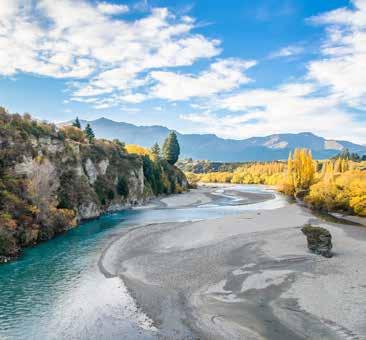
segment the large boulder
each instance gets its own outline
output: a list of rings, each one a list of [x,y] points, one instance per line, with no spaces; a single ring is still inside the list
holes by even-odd
[[[332,237],[330,233],[327,229],[320,227],[315,227],[309,224],[307,224],[300,230],[305,234],[307,238],[308,249],[314,253],[321,255],[328,258],[332,257],[332,251],[331,253],[332,245]]]

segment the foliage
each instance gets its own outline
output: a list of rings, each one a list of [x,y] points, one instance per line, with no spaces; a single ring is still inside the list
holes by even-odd
[[[183,171],[187,173],[193,173],[200,174],[212,172],[233,172],[239,167],[248,166],[246,165],[254,164],[254,162],[236,162],[232,163],[220,162],[216,162],[205,160],[199,160],[185,159],[183,160],[179,160],[176,165]]]
[[[92,143],[95,138],[95,136],[94,132],[91,127],[89,123],[88,123],[85,128],[85,134],[89,142]]]
[[[165,192],[164,187],[164,185],[162,177],[162,171],[161,162],[159,161],[154,162],[147,156],[142,156],[143,162],[143,167],[144,175],[145,179],[149,184],[153,193],[156,195],[161,194]]]
[[[69,168],[64,170],[59,178],[60,185],[58,189],[57,194],[58,203],[57,208],[62,209],[73,209],[81,205],[85,201],[89,199],[93,195],[92,190],[89,186],[87,181],[85,177],[80,177],[74,168]]]
[[[275,185],[284,178],[284,172],[287,166],[282,162],[271,162],[267,163],[248,163],[243,165],[232,172],[228,171],[222,172],[214,172],[201,175],[190,173],[186,174],[190,182],[218,182],[242,184],[260,184]]]
[[[15,240],[10,234],[10,233],[3,230],[0,230],[0,256],[3,255],[13,255],[14,251],[17,249],[16,245]]]
[[[50,212],[51,212],[50,217],[50,223],[49,223],[52,228],[59,232],[64,230],[65,226],[72,227],[76,225],[76,219],[75,221],[76,214],[74,210],[72,209],[60,209],[52,208]]]
[[[94,134],[89,133],[88,140],[85,132],[74,126],[64,126],[58,130],[55,125],[33,120],[29,115],[10,114],[0,107],[0,261],[5,261],[7,257],[16,256],[22,247],[28,246],[50,238],[59,233],[66,231],[77,223],[77,219],[89,214],[88,207],[93,206],[97,213],[105,211],[113,204],[118,204],[124,201],[133,203],[137,199],[150,197],[154,194],[181,192],[186,184],[184,174],[164,160],[155,158],[147,149],[137,146],[130,148],[129,152],[135,151],[139,154],[127,154],[124,143],[94,138]],[[143,169],[144,182],[140,176]],[[141,188],[142,181],[146,187]]]
[[[124,197],[126,198],[128,196],[129,192],[128,184],[127,180],[123,177],[119,177],[117,184],[116,190],[119,195]]]
[[[312,158],[311,151],[306,149],[295,149],[294,153],[289,155],[287,167],[287,178],[285,184],[287,193],[296,193],[300,191],[308,190],[312,183],[313,183],[315,171],[315,166],[314,162]]]
[[[72,126],[77,127],[75,128],[81,129],[81,124],[78,117],[77,116],[75,120],[72,124]]]
[[[362,160],[366,160],[366,155],[363,155],[362,158],[359,154],[355,153],[350,153],[348,148],[344,148],[339,154],[332,158],[335,159],[350,160],[355,162],[359,162]]]
[[[164,142],[163,149],[163,155],[165,160],[172,165],[174,165],[178,160],[180,152],[180,148],[175,131],[171,131],[168,136]]]
[[[158,143],[155,143],[152,147],[150,151],[150,154],[153,161],[156,162],[160,160],[161,158],[161,151]]]
[[[94,188],[97,195],[101,204],[101,205],[105,205],[109,202],[114,199],[115,195],[114,191],[114,187],[113,189],[110,184],[105,177],[99,176],[98,175],[97,179],[94,184]]]
[[[125,148],[129,154],[133,154],[149,156],[150,155],[150,151],[147,149],[141,146],[133,144],[127,144]]]
[[[331,175],[324,177],[311,187],[309,194],[305,199],[306,202],[315,208],[327,210],[340,210],[356,214],[362,216],[366,216],[366,172],[358,170],[351,170],[340,173],[333,172]]]
[[[301,192],[305,202],[313,208],[331,211],[343,211],[356,214],[362,216],[366,216],[366,169],[363,163],[357,163],[343,157],[329,160],[314,162],[309,151],[302,149],[298,149],[291,154],[287,163],[283,162],[248,163],[236,168],[232,171],[216,172],[210,172],[203,174],[199,174],[190,172],[186,173],[188,179],[190,183],[204,182],[217,182],[247,184],[263,184],[276,186],[281,191],[289,195],[297,195]]]
[[[78,128],[73,126],[65,126],[60,129],[63,133],[65,137],[65,138],[70,139],[77,142],[81,143],[85,142],[85,138],[86,136],[84,132]]]

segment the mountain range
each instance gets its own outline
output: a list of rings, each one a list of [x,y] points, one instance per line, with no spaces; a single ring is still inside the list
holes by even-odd
[[[295,148],[307,148],[312,150],[314,158],[321,159],[331,157],[339,153],[343,148],[348,148],[350,152],[355,152],[361,155],[366,154],[366,146],[340,140],[328,140],[309,132],[293,134],[289,133],[283,134],[276,134],[263,137],[253,137],[246,139],[239,140],[231,139],[224,139],[212,134],[184,134],[177,132],[177,136],[181,147],[181,158],[189,158],[205,160],[228,162],[251,161],[263,161],[287,159],[289,152]],[[97,138],[113,139],[117,139],[128,144],[138,144],[145,147],[150,147],[157,141],[161,146],[164,140],[170,131],[167,127],[155,125],[153,126],[139,126],[123,122],[118,122],[105,118],[101,118],[96,120],[90,121],[81,120],[82,128],[89,122]]]

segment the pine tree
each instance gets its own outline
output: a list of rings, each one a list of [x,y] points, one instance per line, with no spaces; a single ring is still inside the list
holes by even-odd
[[[95,135],[90,125],[91,124],[87,124],[84,131],[85,131],[85,133],[90,143],[94,140],[95,136]]]
[[[164,159],[168,161],[170,164],[174,165],[177,161],[179,157],[180,151],[180,147],[177,138],[176,134],[173,130],[172,132],[170,132],[164,143],[163,148],[163,155]]]
[[[161,158],[161,153],[160,148],[158,143],[156,143],[152,146],[151,151],[152,160],[155,162],[159,161]]]
[[[81,124],[77,116],[75,120],[72,124],[73,126],[77,128],[81,129]]]

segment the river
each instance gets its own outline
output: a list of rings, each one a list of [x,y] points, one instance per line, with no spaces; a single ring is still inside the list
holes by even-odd
[[[188,193],[156,199],[145,206],[105,216],[82,224],[70,231],[49,241],[25,250],[23,256],[16,261],[0,266],[0,340],[25,339],[47,340],[52,339],[182,339],[213,338],[290,340],[317,339],[366,339],[366,266],[366,230],[362,227],[327,220],[296,204],[291,203],[268,187],[252,185],[217,185],[201,187]],[[327,228],[333,236],[334,258],[326,259],[308,252],[305,238],[299,228],[306,223]]]
[[[59,339],[64,338],[93,339],[121,337],[136,338],[148,338],[155,334],[147,317],[138,311],[121,280],[117,278],[106,279],[100,272],[97,264],[103,250],[123,229],[142,224],[160,222],[176,222],[209,219],[238,214],[244,210],[271,209],[288,203],[278,195],[267,201],[253,204],[240,204],[235,196],[225,195],[218,190],[217,197],[210,203],[188,208],[153,208],[129,210],[109,215],[84,223],[63,235],[32,248],[26,249],[22,257],[14,262],[0,266],[0,339]],[[260,186],[236,186],[236,190],[257,193],[268,193],[268,189]]]

